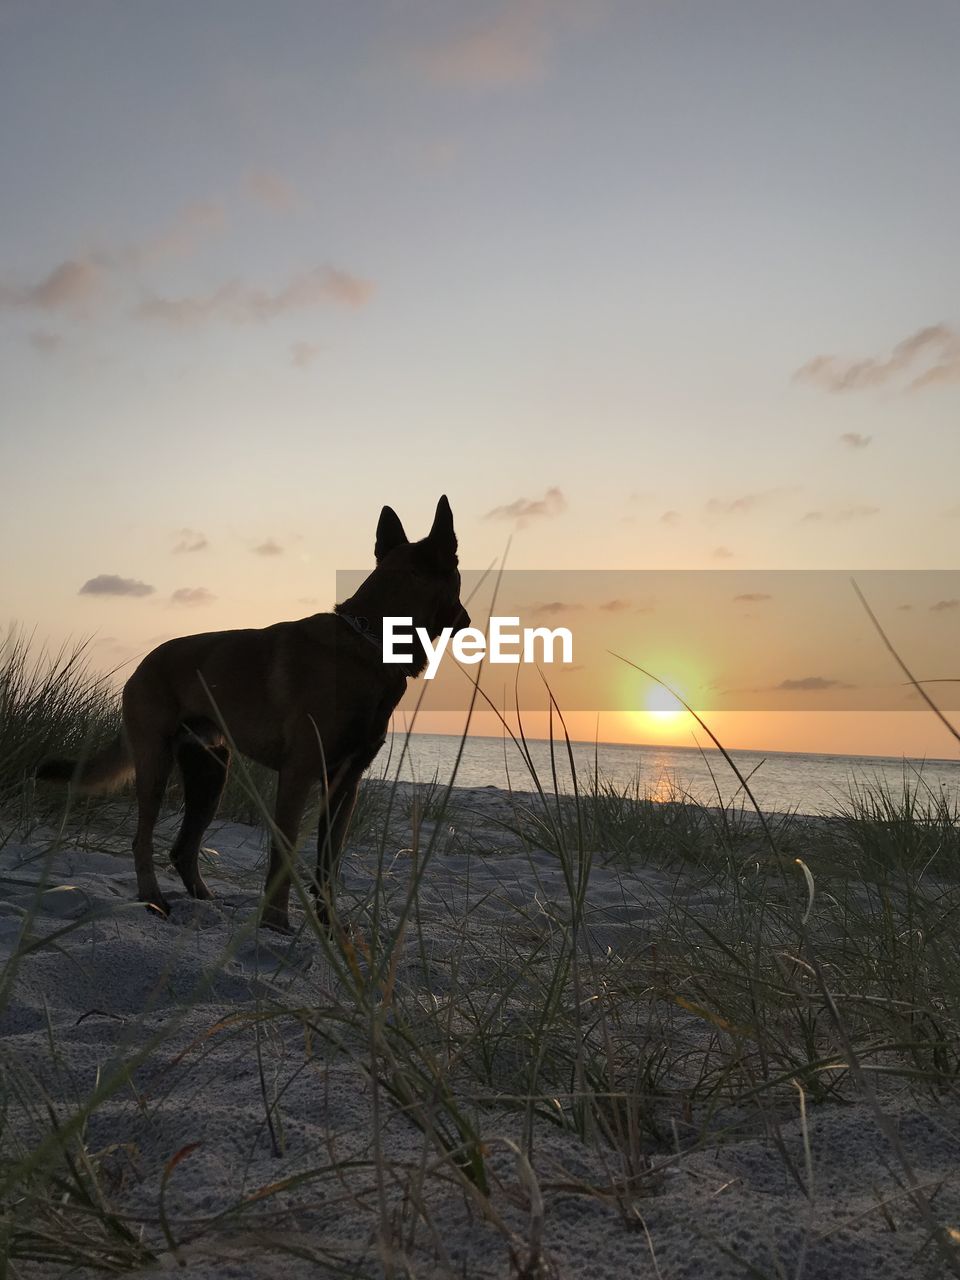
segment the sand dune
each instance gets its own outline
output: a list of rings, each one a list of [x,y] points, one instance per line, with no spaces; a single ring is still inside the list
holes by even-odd
[[[263,861],[261,833],[232,823],[209,834],[211,904],[187,900],[172,875],[160,880],[174,905],[170,922],[133,903],[134,872],[121,835],[100,838],[100,852],[46,832],[0,850],[0,951],[8,980],[0,1014],[7,1081],[16,1082],[8,1105],[4,1161],[19,1159],[50,1139],[45,1096],[62,1126],[99,1086],[104,1095],[81,1129],[105,1199],[142,1240],[143,1261],[204,1278],[322,1275],[826,1278],[943,1275],[896,1156],[864,1101],[817,1104],[807,1095],[805,1153],[799,1092],[787,1083],[709,1118],[704,1100],[691,1105],[684,1071],[693,1078],[725,1032],[695,1010],[654,992],[676,919],[720,920],[728,908],[715,883],[682,869],[593,862],[578,940],[577,973],[567,970],[556,992],[558,1009],[546,1029],[541,1021],[572,930],[570,893],[561,860],[497,824],[511,819],[513,802],[493,789],[455,792],[391,963],[376,982],[376,938],[390,936],[407,899],[433,824],[425,823],[418,844],[401,814],[380,852],[372,829],[348,852],[343,869],[343,918],[352,922],[347,964],[307,932],[286,939],[254,928]],[[939,1222],[960,1222],[958,1111],[952,1098],[919,1102],[901,1084],[882,1092],[917,1180],[933,1196]],[[488,1190],[479,1191],[453,1171],[438,1134],[456,1132],[456,1115],[475,1128]],[[596,1065],[614,1056],[618,1080],[632,1081],[649,1114],[631,1114],[600,1096],[579,1118],[562,1091],[604,1094]],[[542,1097],[533,1112],[520,1102],[533,1058],[541,1052]],[[18,1263],[22,1275],[87,1274],[83,1266]]]

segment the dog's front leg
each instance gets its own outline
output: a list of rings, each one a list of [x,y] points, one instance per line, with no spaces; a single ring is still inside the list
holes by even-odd
[[[261,914],[261,925],[283,932],[290,932],[289,912],[290,868],[297,852],[300,827],[313,779],[307,771],[293,762],[279,770],[275,816],[275,830],[271,843],[264,905]]]
[[[318,851],[315,887],[317,915],[324,924],[329,924],[334,908],[336,881],[343,844],[355,806],[361,777],[366,765],[365,761],[349,760],[336,775],[336,789],[331,791],[326,809],[321,815],[318,831]]]

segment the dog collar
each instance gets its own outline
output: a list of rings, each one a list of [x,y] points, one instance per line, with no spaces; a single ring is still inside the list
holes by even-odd
[[[336,615],[344,621],[360,636],[378,650],[382,660],[383,650],[382,643],[371,630],[369,621],[366,617],[338,611]],[[395,667],[397,674],[405,678],[412,677],[416,674],[411,665],[397,664],[389,664]]]
[[[382,652],[382,646],[370,629],[370,625],[367,618],[338,611],[337,616],[347,623],[350,627],[376,648]]]

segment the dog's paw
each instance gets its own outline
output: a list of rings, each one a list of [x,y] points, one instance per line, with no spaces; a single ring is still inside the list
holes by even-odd
[[[277,908],[265,905],[260,916],[259,926],[288,936],[292,935],[294,931],[290,923],[288,913]]]
[[[158,893],[152,896],[148,899],[141,898],[140,900],[144,903],[146,910],[151,914],[165,921],[169,920],[171,910],[169,902],[163,895]]]

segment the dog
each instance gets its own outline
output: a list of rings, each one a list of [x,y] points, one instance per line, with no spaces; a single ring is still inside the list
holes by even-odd
[[[298,846],[299,828],[312,790],[323,785],[314,894],[319,916],[329,926],[340,855],[362,775],[384,745],[391,716],[411,679],[422,672],[428,659],[422,642],[414,640],[409,666],[383,662],[382,621],[385,616],[411,617],[434,641],[445,627],[466,628],[471,621],[460,599],[457,542],[450,505],[445,495],[439,500],[430,534],[411,544],[394,509],[384,505],[376,529],[374,570],[351,597],[329,612],[261,628],[212,632],[169,640],[147,654],[125,685],[122,698],[123,726],[119,738],[86,761],[52,759],[40,765],[37,778],[67,783],[84,792],[110,790],[133,776],[139,813],[133,847],[139,899],[166,916],[170,907],[160,890],[154,867],[153,832],[174,761],[182,776],[184,817],[169,857],[191,897],[212,897],[198,867],[201,838],[218,810],[233,749],[278,773],[275,823],[260,922],[267,927],[289,932],[290,861]]]

